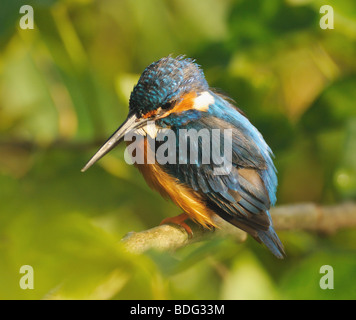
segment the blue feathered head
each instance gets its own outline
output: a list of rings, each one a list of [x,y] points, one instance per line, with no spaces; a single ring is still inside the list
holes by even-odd
[[[148,66],[143,72],[137,84],[134,88],[131,94],[129,103],[130,113],[134,113],[139,117],[146,113],[161,107],[163,109],[167,108],[174,102],[178,101],[181,96],[191,91],[200,92],[205,90],[209,87],[203,72],[195,62],[191,59],[180,56],[176,58],[169,56],[157,61]]]

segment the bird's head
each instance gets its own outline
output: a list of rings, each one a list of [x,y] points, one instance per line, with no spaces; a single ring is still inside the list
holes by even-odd
[[[169,56],[157,61],[148,66],[143,72],[138,82],[131,93],[129,104],[129,113],[127,118],[124,122],[107,141],[91,159],[82,171],[86,170],[122,141],[126,134],[144,127],[148,121],[154,121],[174,116],[178,117],[184,111],[193,109],[200,110],[212,103],[212,97],[208,92],[209,86],[204,76],[203,72],[195,62],[191,59],[180,56],[176,58]]]
[[[204,91],[208,88],[208,84],[205,79],[203,72],[195,62],[189,58],[185,59],[182,57],[175,58],[169,57],[165,57],[153,63],[144,70],[137,84],[131,93],[129,106],[130,112],[135,114],[139,118],[143,117],[147,118],[154,114],[160,114],[166,110],[171,108],[184,97],[187,93]]]

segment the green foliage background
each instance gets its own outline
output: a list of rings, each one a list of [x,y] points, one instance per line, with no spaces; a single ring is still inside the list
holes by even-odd
[[[280,262],[252,239],[240,245],[228,239],[199,243],[172,253],[151,252],[141,256],[132,256],[124,252],[118,243],[127,232],[144,230],[157,225],[165,217],[180,214],[179,209],[162,199],[147,187],[139,173],[124,162],[122,146],[83,175],[80,170],[102,141],[112,133],[126,116],[130,91],[145,67],[162,56],[183,54],[195,58],[202,67],[211,86],[221,89],[233,98],[263,134],[275,153],[279,177],[278,204],[312,201],[323,205],[356,199],[356,4],[354,0],[325,1],[299,0],[165,0],[40,0],[34,1],[2,0],[0,6],[0,299],[327,299],[356,299],[356,234],[354,230],[345,230],[332,235],[307,234],[301,231],[279,233],[289,257]],[[34,6],[35,30],[19,29],[19,8],[25,4]],[[333,265],[335,276],[335,290],[320,290],[321,265]],[[325,4],[333,5],[335,18],[333,30],[321,30],[319,8]],[[34,290],[22,290],[19,286],[21,265],[31,265],[34,269]]]

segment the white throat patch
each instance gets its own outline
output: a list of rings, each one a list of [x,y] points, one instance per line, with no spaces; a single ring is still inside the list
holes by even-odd
[[[136,133],[143,136],[149,135],[152,139],[155,139],[157,137],[157,133],[162,129],[156,125],[155,122],[156,121],[148,121],[146,125],[143,127],[136,130],[135,133]]]

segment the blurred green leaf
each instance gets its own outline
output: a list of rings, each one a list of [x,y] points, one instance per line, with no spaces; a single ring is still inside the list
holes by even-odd
[[[232,266],[227,276],[224,280],[221,295],[223,299],[234,300],[251,300],[249,299],[258,300],[262,299],[267,300],[279,298],[277,289],[273,281],[256,258],[251,253],[243,253],[239,257]]]

